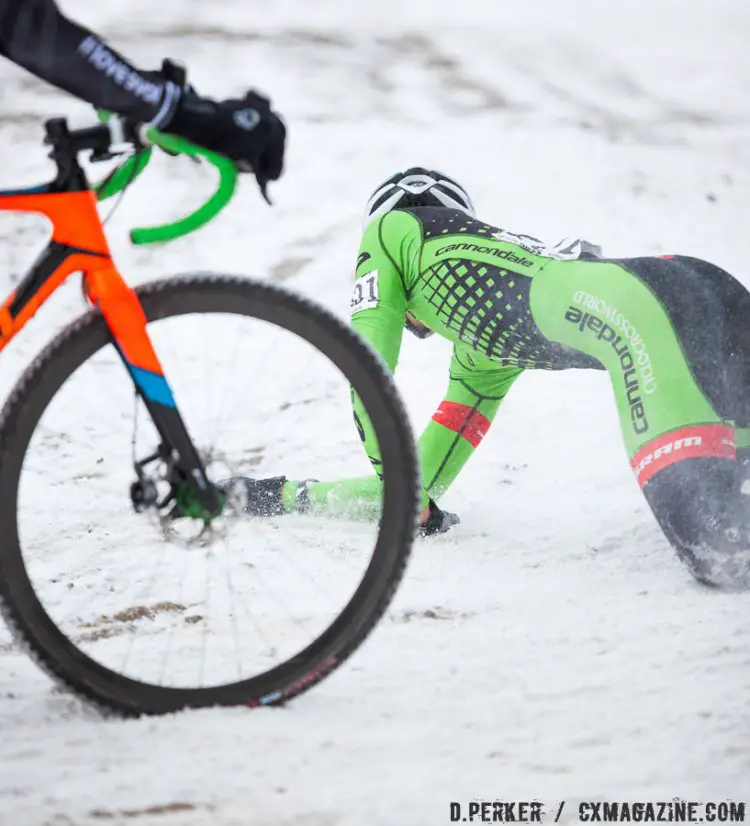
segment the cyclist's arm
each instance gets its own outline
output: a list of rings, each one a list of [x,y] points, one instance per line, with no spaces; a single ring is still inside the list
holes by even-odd
[[[423,481],[422,507],[426,506],[430,498],[436,499],[444,493],[456,478],[486,433],[510,387],[521,372],[520,368],[499,366],[459,345],[453,350],[447,393],[417,442]],[[310,485],[307,492],[311,513],[367,519],[378,518],[383,485],[377,475],[329,482],[321,482]],[[296,510],[296,493],[299,482],[293,481],[285,487],[284,498],[287,511]],[[370,443],[368,455],[375,451]]]
[[[391,373],[395,372],[398,361],[403,334],[407,304],[406,289],[397,251],[389,249],[384,224],[400,222],[399,217],[391,213],[371,223],[363,236],[357,261],[354,286],[351,299],[352,327],[384,360]],[[381,454],[370,420],[358,396],[352,392],[353,415],[362,442],[377,475],[380,476]]]
[[[119,113],[139,121],[159,125],[168,121],[176,107],[181,91],[178,86],[154,73],[142,73],[110,48],[95,34],[64,16],[53,0],[0,0],[0,53],[42,79],[98,107]]]
[[[392,212],[372,222],[364,233],[358,257],[351,300],[352,327],[380,355],[391,372],[396,370],[403,334],[407,301],[403,275],[399,263],[405,253],[401,244],[410,245],[414,240],[406,240],[409,222],[417,223],[405,214]],[[371,422],[359,397],[352,392],[352,404],[354,421],[368,458],[375,471],[375,475],[329,482],[319,482],[309,485],[307,492],[308,510],[313,513],[352,518],[374,519],[378,517],[382,498],[381,455]],[[298,509],[297,495],[298,481],[293,480],[284,485],[283,496],[285,508],[290,511]],[[384,233],[383,223],[389,224],[391,232]]]
[[[500,366],[458,344],[454,349],[450,367],[448,388],[443,400],[419,439],[419,446],[424,488],[431,498],[437,500],[454,481],[485,435],[510,387],[523,370],[519,368]]]

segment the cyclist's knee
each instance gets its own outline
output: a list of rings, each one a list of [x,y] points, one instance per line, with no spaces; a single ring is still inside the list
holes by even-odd
[[[644,487],[644,493],[665,534],[681,560],[696,579],[706,584],[727,589],[750,589],[750,501],[738,491],[736,478],[737,464],[731,461],[713,458],[685,460],[666,468],[653,477]]]

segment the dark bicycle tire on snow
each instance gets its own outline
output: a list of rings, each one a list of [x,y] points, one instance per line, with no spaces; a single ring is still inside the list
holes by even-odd
[[[52,621],[29,578],[19,537],[19,483],[26,453],[42,414],[69,377],[92,356],[113,342],[102,316],[94,309],[63,330],[23,374],[5,405],[0,420],[0,607],[13,636],[49,674],[73,691],[106,708],[125,715],[168,713],[182,708],[245,704],[250,706],[282,703],[306,690],[337,668],[364,640],[386,610],[403,574],[412,545],[418,502],[418,465],[412,432],[390,373],[373,351],[341,321],[320,306],[286,290],[254,280],[207,273],[174,277],[140,286],[137,291],[149,322],[187,314],[217,313],[244,316],[268,322],[304,339],[335,365],[359,395],[371,419],[382,453],[383,500],[379,530],[372,554],[358,588],[332,623],[310,645],[270,670],[236,682],[215,686],[182,688],[142,682],[105,667],[82,650]],[[131,507],[124,490],[122,509]]]

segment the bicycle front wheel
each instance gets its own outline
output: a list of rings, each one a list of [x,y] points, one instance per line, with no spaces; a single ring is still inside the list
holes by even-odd
[[[124,714],[163,713],[191,706],[283,703],[333,671],[359,646],[384,612],[402,576],[412,543],[418,500],[418,469],[411,429],[392,380],[380,359],[345,325],[319,306],[275,286],[226,276],[196,274],[152,283],[138,289],[149,331],[187,427],[212,479],[288,477],[279,490],[284,513],[254,518],[238,512],[226,513],[209,532],[193,536],[194,520],[159,521],[152,510],[135,514],[128,497],[135,463],[158,447],[159,438],[118,356],[103,317],[93,311],[68,327],[35,361],[16,386],[0,418],[0,602],[11,632],[56,679],[88,698]],[[351,418],[350,389],[359,395],[371,421],[382,460],[382,484],[372,475]],[[295,495],[304,489],[308,508],[296,508]],[[321,481],[306,488],[294,482],[311,477]]]

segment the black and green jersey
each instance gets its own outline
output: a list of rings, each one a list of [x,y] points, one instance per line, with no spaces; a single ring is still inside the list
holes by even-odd
[[[734,423],[741,418],[701,354],[715,351],[711,341],[695,341],[694,326],[708,334],[690,303],[680,298],[680,272],[694,273],[693,259],[590,259],[577,257],[578,246],[548,248],[536,239],[490,226],[455,209],[433,207],[393,210],[368,225],[360,247],[351,302],[353,328],[380,353],[391,370],[396,371],[407,312],[432,331],[454,343],[447,390],[418,441],[424,488],[423,502],[440,496],[451,484],[486,433],[507,391],[524,369],[606,368],[610,376],[619,412],[623,437],[636,476],[641,484],[679,455],[720,455],[734,449]],[[356,397],[353,411],[376,475],[370,478],[315,485],[310,488],[310,505],[329,511],[348,502],[376,503],[379,495],[379,453],[366,414]],[[685,441],[669,442],[669,434],[685,432]],[[695,427],[715,428],[696,435]]]
[[[391,211],[372,223],[364,235],[357,266],[357,278],[352,299],[353,326],[383,355],[391,368],[395,370],[406,311],[432,330],[455,343],[465,353],[484,358],[495,367],[560,369],[574,366],[587,367],[597,366],[597,361],[544,337],[529,311],[531,287],[534,279],[555,255],[535,239],[504,232],[452,209],[430,208]]]
[[[425,504],[428,496],[437,499],[450,486],[487,431],[507,391],[524,368],[599,367],[599,362],[570,348],[550,343],[541,333],[530,315],[529,298],[532,280],[552,254],[535,239],[512,237],[457,210],[442,207],[391,211],[370,224],[361,242],[351,303],[353,327],[382,355],[391,370],[396,370],[407,310],[426,327],[454,343],[447,390],[419,441]],[[363,410],[355,400],[355,414],[363,428],[368,455],[377,470],[379,456]]]

